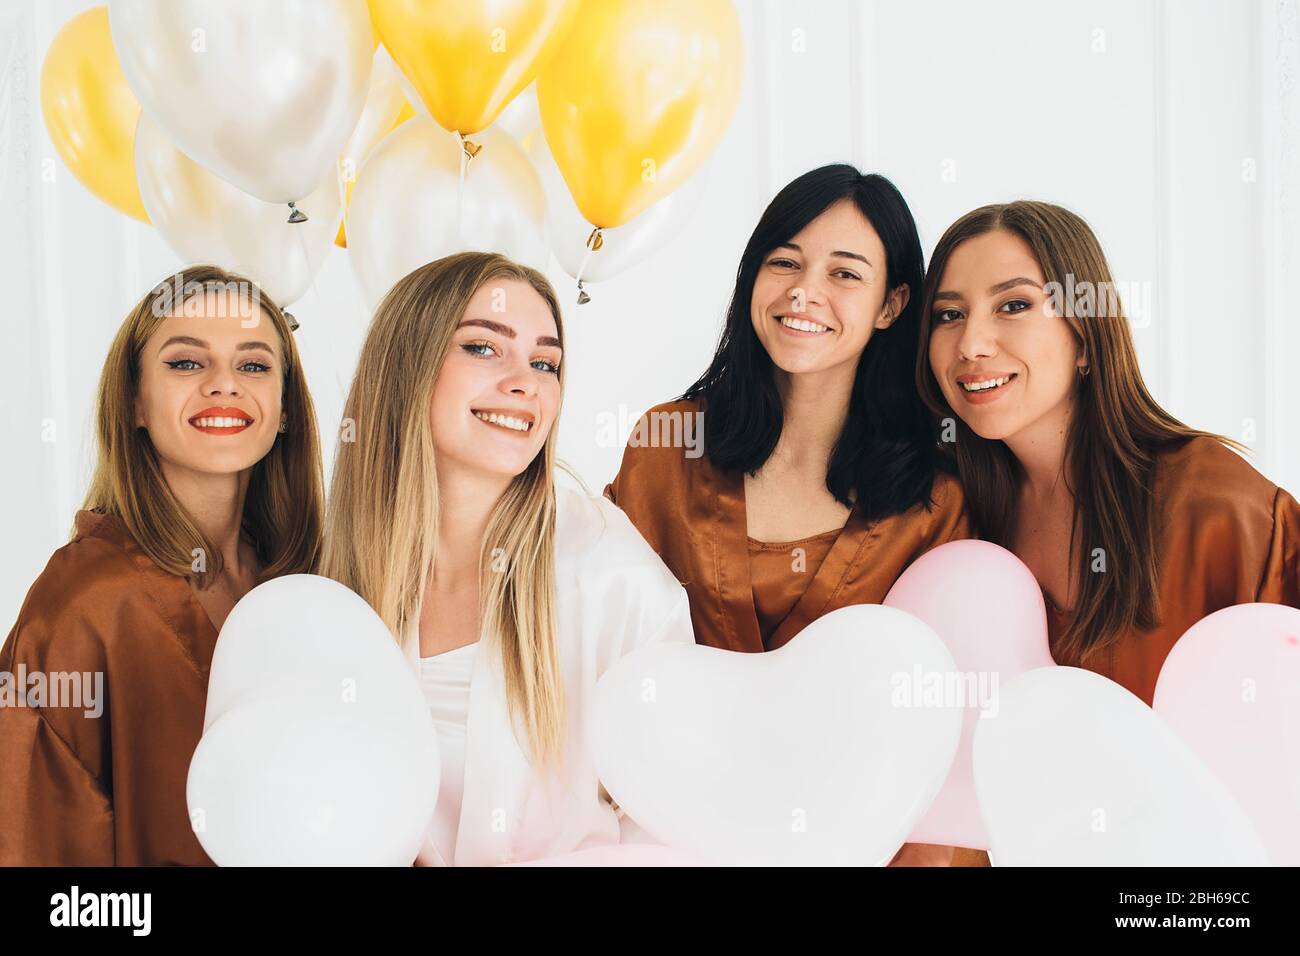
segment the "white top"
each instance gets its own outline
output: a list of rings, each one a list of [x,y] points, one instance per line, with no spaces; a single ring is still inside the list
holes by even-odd
[[[555,608],[560,669],[566,703],[565,764],[562,774],[536,774],[510,718],[500,654],[489,644],[468,655],[472,670],[462,772],[452,774],[445,755],[440,763],[444,775],[461,779],[460,817],[452,860],[441,850],[443,846],[427,835],[417,865],[483,866],[535,860],[620,841],[625,834],[642,843],[649,839],[614,803],[599,783],[587,737],[594,714],[596,683],[610,666],[639,647],[667,641],[693,643],[687,594],[622,511],[606,498],[557,487]],[[417,608],[403,636],[402,648],[415,674],[424,675],[419,653]],[[447,821],[442,799],[435,814]]]
[[[419,679],[437,731],[440,756],[440,779],[438,800],[426,839],[432,841],[445,860],[453,860],[462,802],[466,732],[471,677],[477,642],[428,657],[421,657],[419,663]]]

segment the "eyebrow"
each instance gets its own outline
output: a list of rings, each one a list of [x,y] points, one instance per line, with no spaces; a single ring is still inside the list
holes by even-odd
[[[159,351],[172,344],[186,344],[205,349],[211,348],[210,344],[202,340],[188,336],[172,336],[161,345]],[[261,341],[248,341],[240,343],[235,347],[237,351],[257,349],[263,349],[274,354],[274,351],[269,344]]]
[[[1039,282],[1025,277],[1016,277],[997,284],[989,288],[988,295],[995,295],[999,293],[1021,285],[1027,285],[1041,290],[1042,286]],[[959,300],[964,297],[959,293],[951,291],[940,291],[935,293],[933,297],[934,301],[945,300]]]
[[[858,260],[868,265],[873,265],[867,258],[854,252],[840,250],[829,253],[831,257],[840,257]],[[789,248],[801,252],[803,251],[800,246],[792,242],[780,243],[776,248]]]
[[[515,330],[507,325],[487,319],[477,318],[469,318],[460,322],[457,328],[468,326],[480,326],[496,332],[510,339],[517,338]],[[550,336],[538,336],[537,345],[550,346],[562,349],[562,344],[558,338]]]

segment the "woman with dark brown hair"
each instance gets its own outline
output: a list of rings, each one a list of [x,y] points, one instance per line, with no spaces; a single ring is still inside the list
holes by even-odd
[[[1300,507],[1289,493],[1269,481],[1232,449],[1238,442],[1184,425],[1157,404],[1143,382],[1130,332],[1104,253],[1086,221],[1061,207],[1041,202],[1019,201],[976,209],[953,224],[937,244],[924,287],[917,378],[923,397],[940,418],[965,488],[967,506],[978,534],[1012,550],[1036,575],[1046,599],[1051,650],[1058,663],[1085,667],[1122,684],[1150,706],[1161,666],[1176,640],[1199,619],[1226,606],[1257,601],[1300,606]]]
[[[195,266],[160,282],[128,315],[109,350],[98,389],[98,465],[70,542],[56,552],[30,590],[0,654],[0,674],[9,675],[9,692],[0,696],[0,865],[107,865],[210,864],[192,830],[184,796],[189,764],[202,730],[209,665],[219,629],[233,605],[257,583],[280,575],[313,571],[318,560],[323,516],[323,484],[315,415],[286,315],[250,281],[212,266]]]

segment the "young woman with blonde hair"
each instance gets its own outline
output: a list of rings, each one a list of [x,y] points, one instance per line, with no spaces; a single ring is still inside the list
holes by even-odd
[[[195,266],[162,281],[133,308],[111,344],[98,389],[98,463],[70,542],[56,552],[30,590],[0,654],[0,673],[9,675],[9,691],[0,696],[0,865],[210,865],[191,828],[184,795],[188,766],[202,730],[208,670],[218,631],[233,604],[258,582],[284,574],[314,571],[322,526],[322,475],[314,412],[287,318],[251,281],[212,266]]]
[[[1049,202],[1020,201],[976,209],[950,226],[935,249],[925,287],[916,379],[932,411],[956,424],[955,441],[949,446],[965,486],[967,505],[979,534],[1014,551],[1037,576],[1046,600],[1052,654],[1059,663],[1087,667],[1119,683],[1150,705],[1161,666],[1178,638],[1196,621],[1229,605],[1260,601],[1300,606],[1300,505],[1232,449],[1236,442],[1183,424],[1157,404],[1143,382],[1127,320],[1101,246],[1083,218]]]
[[[346,404],[344,427],[329,498],[322,572],[351,587],[375,608],[418,671],[439,731],[443,762],[440,800],[418,863],[488,865],[553,856],[588,846],[619,842],[624,822],[599,784],[584,739],[595,682],[622,654],[658,640],[692,641],[687,597],[680,586],[622,513],[605,499],[554,486],[556,426],[563,386],[563,330],[556,294],[541,274],[493,253],[460,253],[423,266],[393,286],[373,318]]]

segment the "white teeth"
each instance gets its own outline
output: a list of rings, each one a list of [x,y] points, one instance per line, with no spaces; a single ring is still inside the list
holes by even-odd
[[[486,413],[474,411],[474,415],[481,420],[517,431],[528,432],[532,426],[530,422],[512,417],[499,415],[495,413]]]
[[[821,332],[829,330],[828,326],[806,320],[798,319],[788,316],[783,316],[779,319],[783,325],[793,329],[811,332]]]
[[[195,425],[201,427],[235,427],[243,425],[251,424],[251,420],[229,417],[206,417],[193,420]]]
[[[1010,381],[1011,376],[1006,376],[999,378],[989,379],[971,383],[961,383],[961,387],[968,392],[981,391],[1000,386]]]

